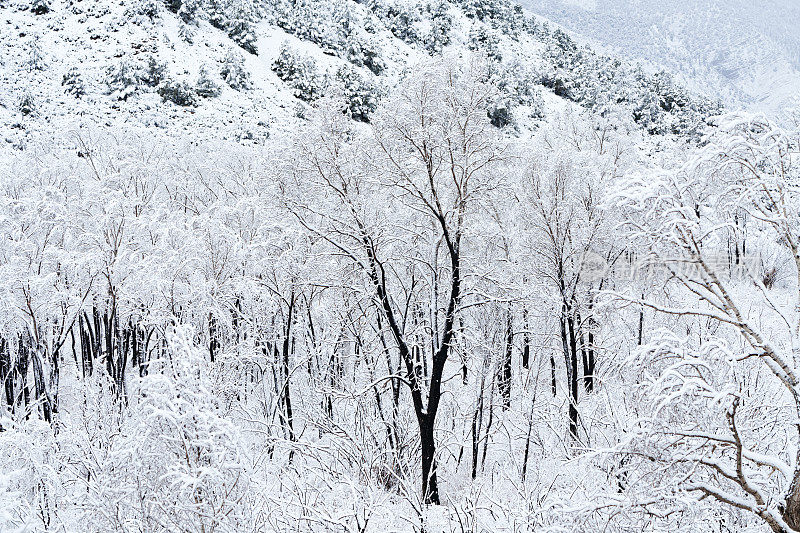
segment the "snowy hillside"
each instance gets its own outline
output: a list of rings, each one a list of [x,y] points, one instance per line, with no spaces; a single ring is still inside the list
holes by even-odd
[[[456,7],[445,1],[389,9],[375,3],[350,1],[340,6],[312,1],[301,8],[276,0],[263,6],[244,1],[193,5],[171,9],[156,0],[127,0],[120,2],[83,2],[75,0],[20,0],[3,7],[5,31],[0,36],[0,116],[6,142],[19,147],[36,131],[50,136],[90,126],[143,128],[155,135],[261,142],[275,129],[292,128],[312,101],[334,87],[363,110],[351,110],[365,120],[369,109],[421,60],[434,55],[484,54],[501,66],[492,74],[500,89],[497,120],[527,129],[542,112],[541,86],[584,106],[598,108],[608,100],[628,102],[638,122],[651,129],[665,110],[643,108],[663,98],[657,92],[681,90],[635,73],[632,65],[613,65],[604,58],[581,55],[575,44],[504,3],[494,11],[468,4]],[[280,69],[274,65],[285,43],[287,49]],[[656,96],[636,96],[636,91],[650,93]]]
[[[773,116],[779,116],[786,107],[797,106],[800,87],[800,4],[792,0],[771,0],[763,3],[744,0],[658,1],[654,0],[523,0],[524,7],[553,21],[614,53],[647,63],[654,69],[663,68],[678,75],[681,82],[697,91],[717,95],[732,107],[766,112]]]

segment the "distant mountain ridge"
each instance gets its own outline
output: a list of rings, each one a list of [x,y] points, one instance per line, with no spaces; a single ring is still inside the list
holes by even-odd
[[[745,0],[679,0],[666,2],[655,0],[522,0],[524,7],[616,53],[645,62],[654,68],[665,68],[691,89],[721,98],[730,107],[764,112],[772,116],[780,116],[785,108],[800,105],[800,3],[792,0],[768,0],[764,2],[752,2]]]

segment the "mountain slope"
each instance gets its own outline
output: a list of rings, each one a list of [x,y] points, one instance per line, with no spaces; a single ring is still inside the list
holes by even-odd
[[[773,0],[757,3],[740,0],[723,1],[713,0],[662,2],[651,0],[522,0],[525,7],[602,46],[615,53],[648,63],[653,68],[664,68],[680,77],[681,82],[694,89],[721,98],[732,107],[742,107],[776,116],[781,114],[784,108],[798,104],[797,97],[800,79],[800,5],[790,0]]]
[[[420,61],[443,55],[463,58],[472,54],[484,57],[498,94],[490,112],[496,126],[530,131],[547,112],[541,91],[552,90],[556,96],[600,112],[609,106],[618,107],[651,132],[695,132],[703,117],[714,113],[714,105],[690,95],[669,80],[646,76],[629,64],[598,55],[579,46],[565,34],[524,15],[518,5],[505,0],[437,0],[403,3],[389,0],[346,3],[269,1],[261,3],[209,0],[163,4],[154,0],[84,3],[77,0],[23,0],[2,8],[5,30],[0,36],[0,123],[6,143],[21,148],[36,134],[59,139],[66,132],[88,127],[110,128],[133,127],[160,135],[261,143],[274,131],[294,129],[314,100],[326,93],[336,93],[346,100],[351,117],[365,121],[377,102]]]

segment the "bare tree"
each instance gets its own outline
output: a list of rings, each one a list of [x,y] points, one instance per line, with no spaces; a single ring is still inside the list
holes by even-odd
[[[375,118],[370,144],[375,150],[370,154],[345,145],[344,141],[351,134],[334,113],[323,117],[316,144],[305,144],[296,163],[297,188],[305,186],[300,196],[288,190],[288,205],[301,224],[358,267],[373,292],[375,307],[406,370],[402,380],[408,386],[420,434],[423,501],[437,505],[440,501],[436,462],[435,422],[442,395],[443,376],[457,328],[456,322],[465,284],[464,247],[470,219],[480,197],[499,177],[492,174],[501,154],[486,114],[491,89],[479,81],[476,72],[460,72],[454,67],[441,68],[428,68],[407,82],[403,90],[386,106],[387,112]],[[316,198],[325,197],[323,205],[300,200],[308,197],[309,185]]]
[[[631,456],[671,465],[681,488],[760,517],[774,532],[800,531],[800,457],[787,454],[800,449],[800,388],[797,351],[800,344],[800,260],[797,140],[761,119],[733,115],[722,120],[706,140],[706,146],[679,171],[632,180],[620,196],[620,205],[628,208],[631,234],[649,244],[650,261],[660,268],[667,298],[645,300],[617,293],[618,298],[649,307],[662,316],[678,317],[679,327],[654,336],[636,361],[646,366],[650,377],[644,398],[650,410],[640,439],[633,439],[626,449]],[[759,244],[771,250],[776,241],[782,254],[789,258],[788,303],[779,297],[778,288],[766,282],[764,266],[756,260]],[[750,242],[744,269],[731,269],[727,259],[728,233],[741,230],[737,219],[744,211],[763,238],[760,243]],[[770,420],[787,433],[790,444],[765,430],[760,420]],[[698,330],[699,336],[682,336],[682,329]]]

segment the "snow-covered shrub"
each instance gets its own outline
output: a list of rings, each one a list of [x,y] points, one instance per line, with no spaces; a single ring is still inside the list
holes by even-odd
[[[528,117],[535,119],[544,119],[546,116],[544,102],[540,94],[537,91],[536,97],[528,101],[527,105],[530,109]]]
[[[511,64],[491,69],[491,84],[498,88],[498,97],[495,103],[489,110],[490,118],[494,125],[500,127],[513,123],[513,109],[518,106],[525,106],[529,107],[528,117],[536,119],[544,118],[544,109],[540,89],[535,85],[536,74],[525,66],[515,61]]]
[[[428,6],[431,20],[431,26],[429,31],[425,38],[425,45],[429,52],[434,53],[440,53],[444,47],[450,44],[450,34],[453,24],[452,16],[449,11],[449,3],[444,0],[440,0],[437,2]]]
[[[195,37],[196,33],[188,23],[182,23],[179,28],[179,35],[182,40],[189,44],[193,44]]]
[[[332,55],[338,55],[345,49],[344,41],[356,25],[352,20],[352,15],[345,2],[320,2],[316,0],[278,0],[273,4],[275,23],[288,32],[303,40],[313,42]]]
[[[28,72],[39,71],[45,70],[46,65],[45,56],[40,44],[38,37],[35,37],[29,41],[27,59],[25,65]]]
[[[27,116],[32,114],[35,112],[36,106],[35,100],[33,96],[30,92],[26,91],[20,97],[17,104],[17,109],[23,116]]]
[[[76,98],[80,98],[86,94],[85,86],[78,70],[77,67],[72,67],[63,75],[61,84],[64,88],[65,93],[70,94]]]
[[[469,49],[475,51],[479,51],[484,54],[489,58],[498,62],[502,61],[502,54],[499,48],[499,38],[496,33],[482,24],[471,26],[469,38]]]
[[[224,81],[232,88],[238,91],[250,89],[252,85],[250,74],[245,68],[243,59],[239,53],[232,51],[225,56],[220,72],[220,74]]]
[[[315,61],[310,56],[302,56],[294,52],[285,43],[281,46],[279,54],[272,65],[272,69],[280,79],[290,85],[294,90],[294,94],[298,99],[309,102],[318,98],[325,84],[322,77],[319,73]]]
[[[203,16],[203,0],[180,0],[180,5],[177,11],[178,15],[184,23],[197,23],[197,20]]]
[[[239,46],[244,50],[255,55],[257,54],[255,31],[251,22],[245,18],[236,18],[228,21],[226,27],[229,37]]]
[[[346,59],[357,66],[364,66],[377,75],[381,74],[386,68],[386,64],[381,56],[381,52],[379,47],[373,39],[358,37],[354,34],[347,39],[346,48]]]
[[[203,4],[203,0],[164,0],[165,6],[171,11],[179,16],[184,23],[195,23],[204,16]]]
[[[32,0],[30,8],[31,12],[36,15],[42,15],[48,13],[51,9],[50,4],[48,0]]]
[[[195,91],[197,95],[203,98],[217,97],[221,92],[220,86],[212,79],[205,65],[201,67],[198,75],[198,79]]]
[[[378,103],[378,90],[376,86],[371,83],[354,68],[347,66],[342,66],[336,73],[334,78],[336,86],[338,85],[345,99],[346,107],[346,114],[353,119],[368,123],[370,116],[376,108]]]
[[[147,59],[147,63],[141,75],[141,82],[150,87],[157,87],[166,79],[167,69],[166,63],[160,62],[151,54]]]
[[[227,3],[222,0],[206,0],[205,8],[209,23],[214,27],[221,30],[225,30],[225,23],[227,19],[226,14],[226,9]]]
[[[182,0],[163,0],[165,5],[168,9],[174,13],[177,13],[181,7],[182,3]]]
[[[213,391],[213,368],[193,342],[193,332],[178,328],[169,333],[170,359],[150,362],[148,375],[141,379],[138,404],[128,414],[90,488],[93,493],[87,505],[92,522],[92,530],[162,531],[254,531],[259,529],[248,493],[250,486],[247,452],[237,428],[222,416],[218,400]]]
[[[126,9],[124,13],[125,17],[135,23],[140,24],[145,21],[152,21],[159,17],[162,3],[158,0],[134,0]]]
[[[492,125],[498,128],[503,128],[514,124],[513,106],[509,100],[504,98],[505,99],[500,99],[490,106],[487,112]]]
[[[129,59],[123,59],[123,60],[108,68],[106,81],[108,88],[108,94],[112,95],[115,99],[125,101],[131,96],[135,94],[146,75],[145,72],[140,64]]]
[[[410,44],[416,43],[420,41],[420,36],[417,30],[416,25],[420,18],[418,13],[407,6],[399,3],[385,3],[375,2],[373,5],[373,10],[378,17],[383,21],[387,29],[396,37]]]
[[[191,85],[184,81],[180,81],[168,80],[158,88],[158,93],[165,101],[169,101],[180,106],[197,106],[197,95]]]
[[[0,433],[0,473],[0,531],[47,531],[53,529],[63,529],[60,514],[62,508],[59,504],[65,500],[66,490],[54,465],[59,464],[60,457],[57,443],[50,425],[38,419],[27,420],[18,424],[6,419],[1,422],[5,430]]]
[[[510,35],[516,35],[518,31],[524,27],[525,19],[521,6],[517,3],[510,0],[457,0],[468,17],[484,22],[502,33]]]

